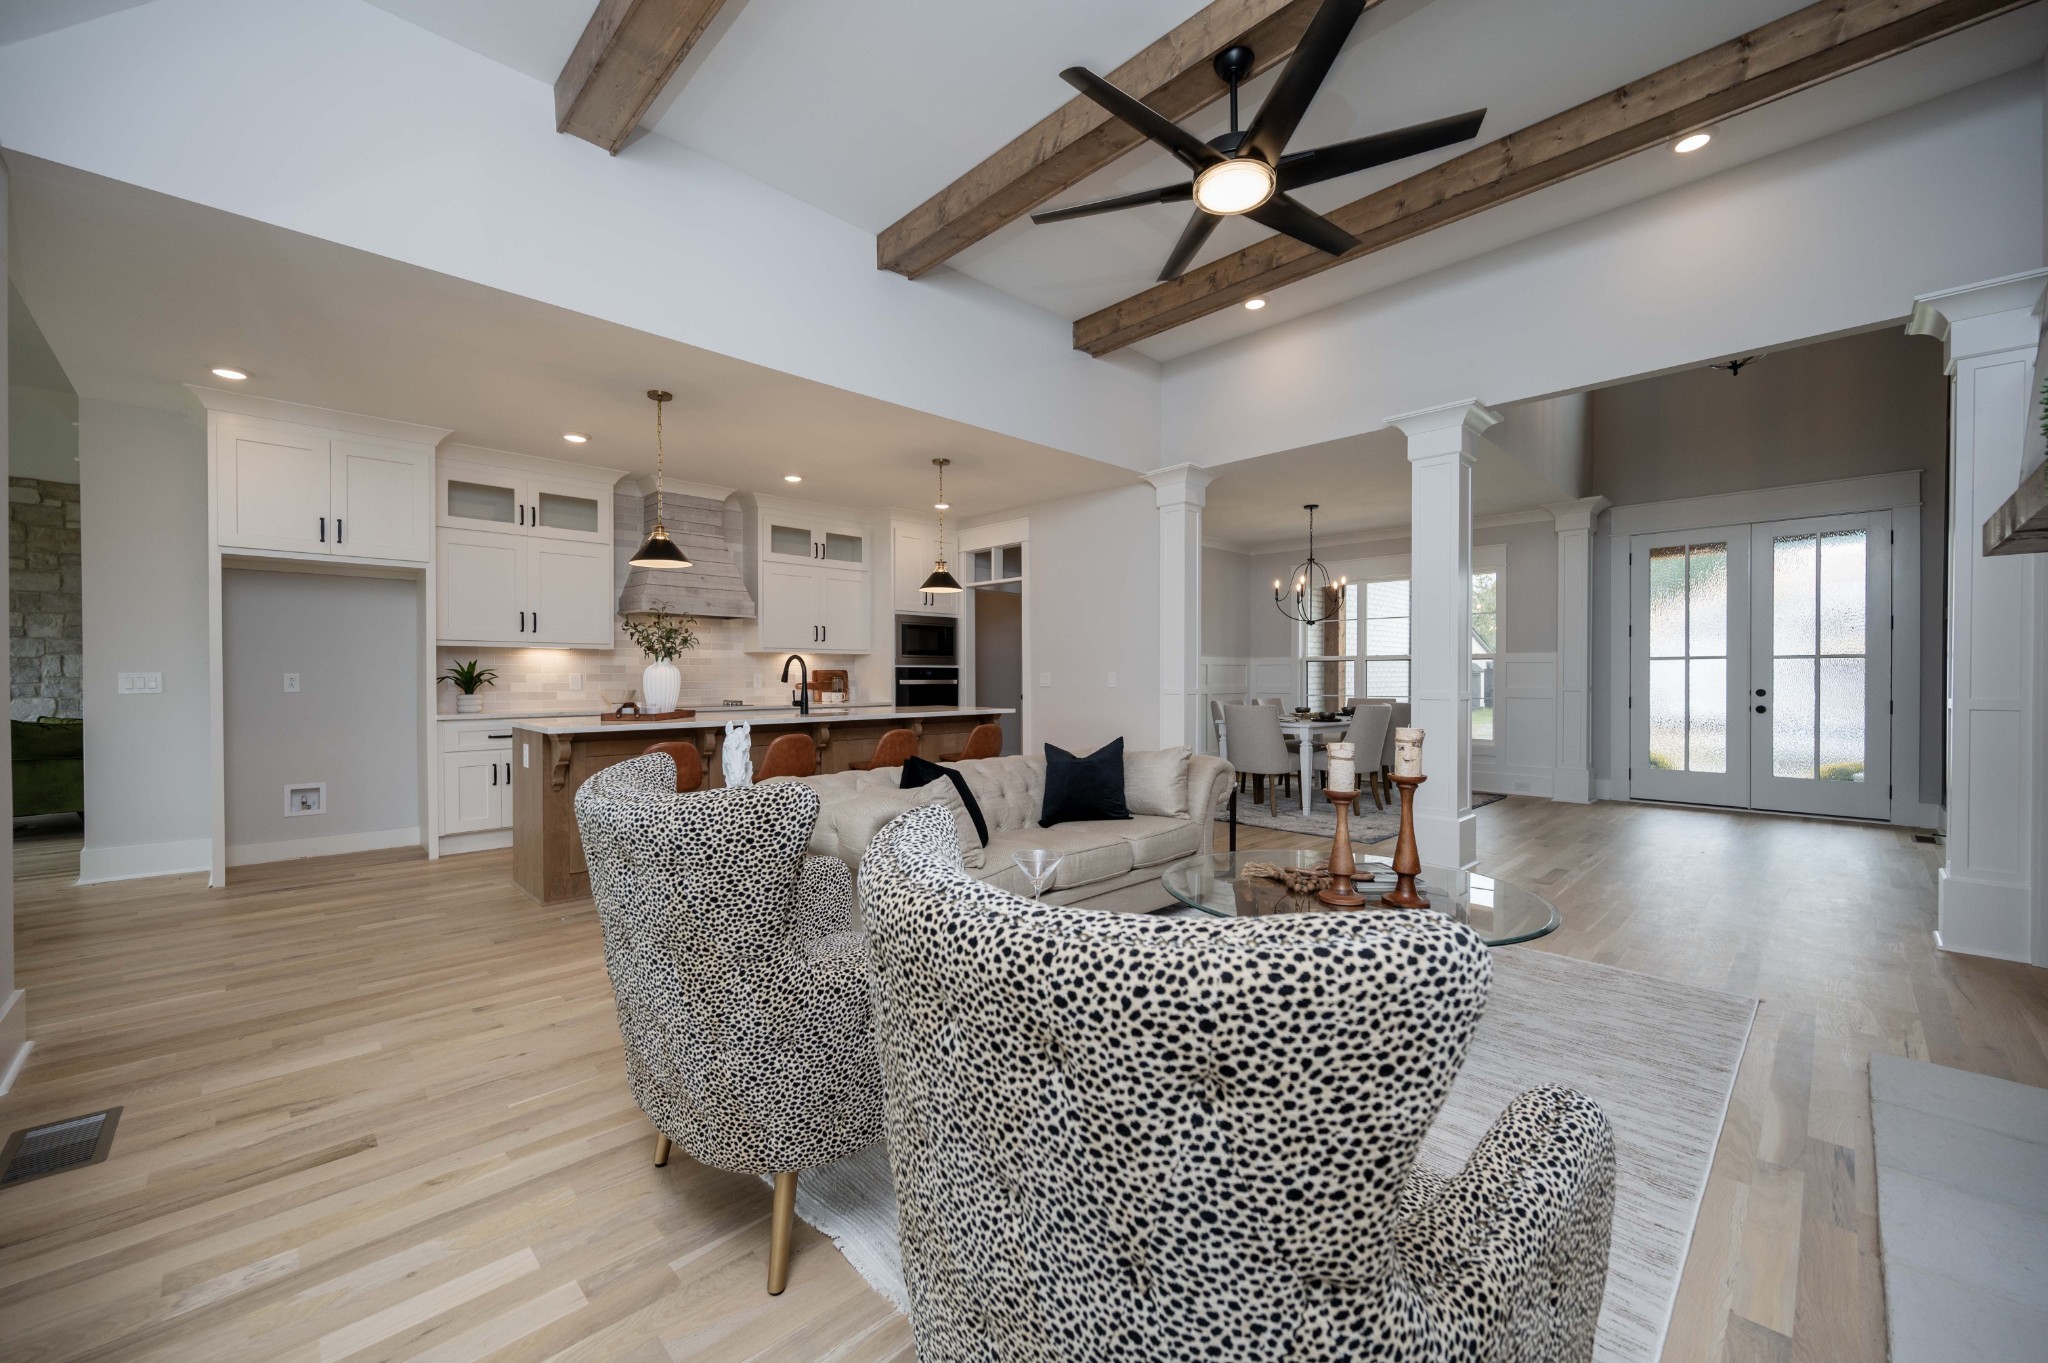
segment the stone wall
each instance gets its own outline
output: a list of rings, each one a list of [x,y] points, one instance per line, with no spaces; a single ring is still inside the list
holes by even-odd
[[[82,672],[80,494],[79,485],[11,476],[9,511],[10,714],[14,719],[31,719],[46,715],[81,717]]]

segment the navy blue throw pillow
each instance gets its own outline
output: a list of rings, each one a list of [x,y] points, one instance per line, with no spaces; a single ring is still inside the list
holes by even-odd
[[[975,828],[982,847],[988,846],[989,834],[984,816],[962,773],[918,756],[913,755],[905,761],[900,786],[901,790],[921,788],[942,777],[949,778],[957,791]]]
[[[1131,819],[1125,796],[1123,741],[1121,736],[1087,757],[1078,757],[1054,745],[1046,743],[1046,777],[1040,827],[1050,827],[1063,822]]]

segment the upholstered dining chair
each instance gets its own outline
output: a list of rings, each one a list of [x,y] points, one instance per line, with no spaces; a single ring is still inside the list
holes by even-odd
[[[942,754],[939,760],[943,762],[955,762],[996,757],[1001,755],[1003,737],[1000,724],[984,723],[975,726],[971,731],[961,751]]]
[[[1347,698],[1347,703],[1353,706],[1376,704],[1385,704],[1392,707],[1391,721],[1381,748],[1380,768],[1383,778],[1392,772],[1394,759],[1394,729],[1412,726],[1411,714],[1412,710],[1410,702],[1387,696]]]
[[[818,758],[817,745],[809,735],[791,732],[778,735],[768,746],[752,777],[756,783],[776,777],[808,777],[816,774]]]
[[[1288,751],[1280,725],[1280,712],[1275,708],[1262,704],[1225,706],[1225,720],[1231,743],[1230,763],[1238,772],[1252,775],[1256,780],[1253,790],[1254,801],[1260,797],[1262,785],[1271,813],[1277,815],[1278,786],[1299,776],[1299,758]]]
[[[903,766],[909,757],[917,755],[918,737],[911,729],[892,729],[882,734],[870,759],[849,764],[851,769],[867,771]]]
[[[861,866],[861,903],[872,938],[889,1157],[900,1211],[898,1240],[920,1363],[1084,1357],[1108,1363],[1348,1358],[1386,1363],[1588,1363],[1608,1267],[1614,1165],[1611,1130],[1594,1102],[1562,1087],[1531,1088],[1508,1104],[1460,1172],[1435,1174],[1415,1160],[1461,1065],[1490,988],[1491,958],[1472,930],[1430,910],[1181,919],[1085,913],[1030,902],[966,877],[948,812],[933,805],[903,814],[878,834]]]
[[[1391,728],[1393,708],[1391,704],[1366,702],[1357,706],[1343,738],[1335,741],[1347,741],[1353,745],[1358,775],[1364,780],[1377,808],[1385,808],[1382,796],[1382,775],[1378,767],[1378,759]],[[1326,771],[1328,766],[1327,748],[1319,748],[1315,757],[1316,769]]]
[[[660,753],[629,759],[594,774],[576,793],[575,810],[604,940],[632,1095],[656,1126],[655,1164],[665,1164],[673,1143],[706,1166],[774,1178],[767,1291],[776,1295],[786,1287],[798,1173],[842,1159],[872,1144],[881,1134],[881,1080],[872,1038],[867,934],[855,928],[850,871],[840,859],[803,854],[820,809],[818,794],[796,781],[677,794],[671,758]]]
[[[699,750],[691,743],[670,741],[651,744],[643,750],[643,755],[667,755],[674,764],[675,774],[674,789],[678,792],[696,791],[701,785],[703,777],[703,763]]]

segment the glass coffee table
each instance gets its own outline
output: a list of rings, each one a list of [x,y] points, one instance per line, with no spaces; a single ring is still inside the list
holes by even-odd
[[[1313,893],[1292,894],[1280,882],[1243,876],[1242,868],[1253,861],[1307,870],[1327,865],[1328,851],[1312,849],[1267,849],[1252,851],[1200,854],[1170,865],[1161,877],[1164,887],[1179,903],[1218,917],[1251,917],[1304,912],[1383,912],[1377,898],[1395,885],[1389,860],[1381,857],[1356,857],[1356,887],[1370,902],[1365,909],[1341,909],[1323,904]],[[1556,907],[1545,899],[1519,887],[1476,872],[1465,873],[1463,894],[1451,895],[1441,891],[1449,878],[1437,868],[1424,868],[1417,886],[1431,902],[1429,907],[1471,927],[1489,947],[1532,941],[1557,929],[1562,921]]]

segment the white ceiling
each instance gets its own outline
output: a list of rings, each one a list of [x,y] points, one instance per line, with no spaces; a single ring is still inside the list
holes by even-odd
[[[1188,16],[1196,0],[1039,0],[1032,5],[932,4],[927,0],[731,0],[650,114],[649,126],[864,229],[878,232],[1072,95],[1056,72],[1077,61],[1104,73]],[[1387,0],[1363,19],[1292,145],[1305,148],[1482,106],[1491,110],[1482,140],[1526,125],[1803,6],[1803,0]],[[1141,344],[1140,351],[1163,360],[1301,315],[2036,62],[2048,48],[2048,6],[2033,6],[1872,69],[1822,86],[1726,124],[1708,151],[1680,158],[1659,149],[1285,289],[1258,315],[1235,309]],[[1020,221],[956,258],[952,266],[1055,315],[1073,318],[1146,288],[1185,221],[1185,206],[1162,206],[1041,228]],[[551,85],[589,13],[590,0],[370,0],[382,8]],[[1054,201],[1060,204],[1170,182],[1186,174],[1168,155],[1138,150]],[[1332,208],[1458,153],[1456,148],[1302,191],[1311,207]],[[1247,221],[1217,231],[1203,260],[1239,248],[1262,233]],[[1222,131],[1227,118],[1220,103],[1189,124],[1203,137]],[[1247,89],[1252,107],[1274,78],[1270,73]]]
[[[239,392],[455,429],[455,442],[653,474],[652,386],[676,392],[668,416],[670,478],[803,497],[854,508],[923,507],[933,499],[932,456],[952,457],[947,489],[956,515],[972,516],[1131,483],[1126,471],[750,364],[520,297],[12,152],[13,276],[63,372],[85,397],[198,411],[184,384],[224,386],[208,369],[228,364],[252,375]],[[579,447],[560,439],[571,429],[592,437]],[[796,488],[781,481],[791,471],[805,478]]]

